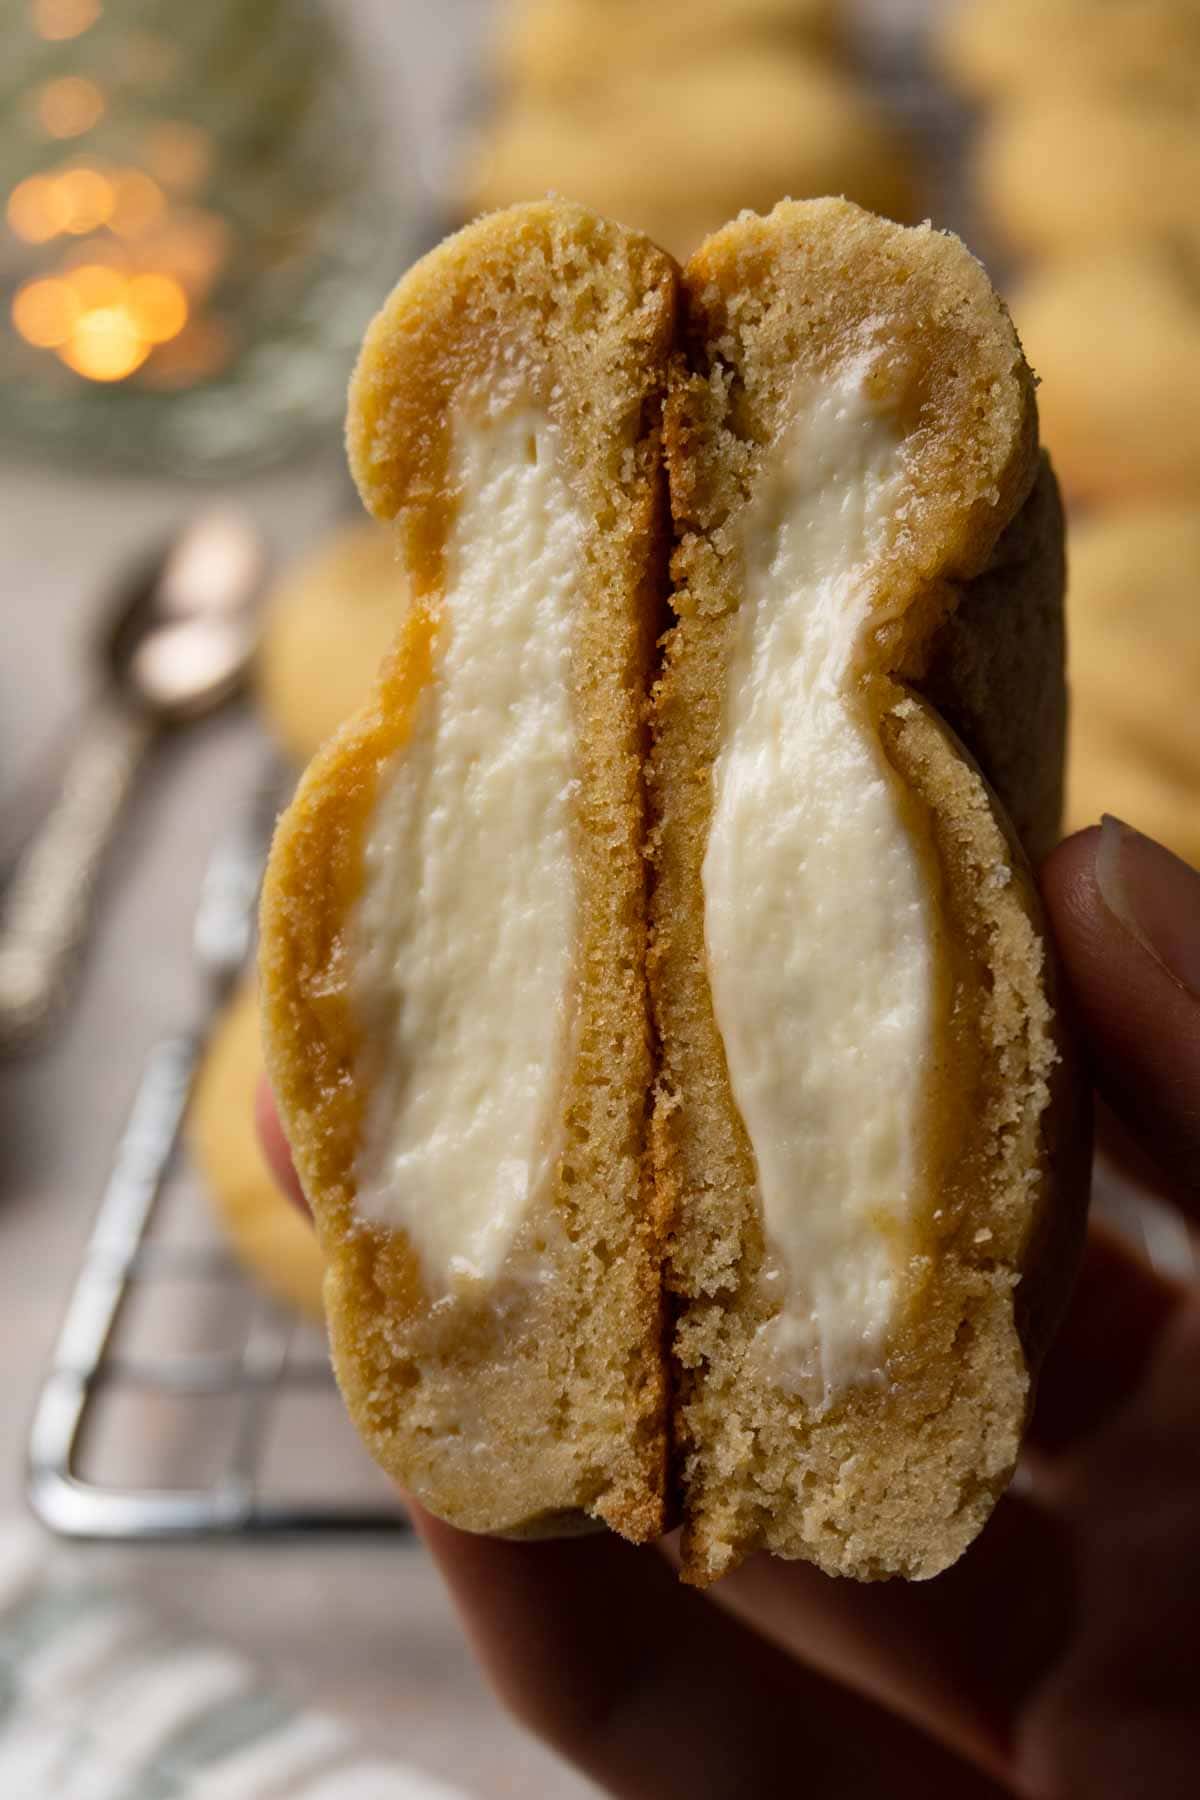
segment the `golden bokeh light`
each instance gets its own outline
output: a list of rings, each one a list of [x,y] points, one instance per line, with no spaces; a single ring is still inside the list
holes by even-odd
[[[129,309],[123,304],[87,310],[78,320],[68,341],[58,349],[58,354],[64,363],[81,375],[96,381],[115,382],[126,378],[144,362],[151,347],[139,334]]]
[[[81,317],[83,307],[79,296],[67,281],[53,278],[45,278],[28,282],[18,290],[13,299],[11,311],[14,327],[28,343],[39,348],[57,348],[67,342]]]
[[[107,223],[112,214],[115,198],[113,183],[97,169],[80,166],[67,169],[55,178],[57,197],[64,220],[63,229],[71,235],[82,236],[97,230]]]
[[[78,36],[92,25],[101,15],[100,0],[32,0],[31,11],[35,30],[44,38],[51,41],[63,41]]]
[[[162,344],[175,337],[183,330],[188,318],[188,302],[184,291],[179,282],[167,274],[144,273],[133,277],[128,284],[127,305],[139,334],[152,345]]]
[[[71,268],[64,279],[78,299],[83,310],[106,309],[125,303],[127,284],[124,274],[106,264],[88,263]]]
[[[67,75],[47,82],[41,89],[36,102],[37,117],[45,131],[53,137],[63,139],[78,136],[90,130],[103,116],[106,103],[102,92],[95,82],[83,76]]]
[[[122,238],[138,238],[161,223],[166,211],[166,201],[161,187],[149,176],[137,169],[118,170],[113,177],[113,204],[108,223],[111,230]]]
[[[66,229],[67,211],[66,196],[60,193],[57,180],[49,175],[33,175],[21,181],[10,193],[6,211],[7,221],[14,234],[26,242],[36,244],[47,242]]]

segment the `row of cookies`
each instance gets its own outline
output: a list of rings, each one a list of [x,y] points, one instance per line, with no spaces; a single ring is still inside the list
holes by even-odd
[[[1200,476],[1200,9],[1197,0],[1109,0],[1099,9],[1089,0],[965,0],[949,13],[937,44],[938,60],[951,81],[986,108],[972,159],[974,198],[991,248],[1024,268],[1013,295],[1013,310],[1031,361],[1041,376],[1043,425],[1068,492],[1084,501],[1113,502],[1194,495]]]
[[[946,15],[935,40],[936,60],[947,79],[983,110],[971,160],[972,194],[986,242],[999,257],[1017,265],[1011,309],[1037,376],[1043,431],[1072,504],[1070,602],[1073,720],[1067,822],[1072,829],[1094,822],[1104,809],[1120,812],[1192,861],[1200,860],[1200,733],[1195,702],[1200,655],[1200,3],[1189,0],[963,0]]]
[[[563,192],[643,231],[682,258],[709,232],[746,207],[766,212],[780,198],[840,193],[897,220],[912,219],[919,204],[910,150],[850,68],[839,0],[660,0],[652,8],[633,0],[506,0],[492,54],[494,105],[469,145],[459,174],[458,209],[466,217],[549,191]]]

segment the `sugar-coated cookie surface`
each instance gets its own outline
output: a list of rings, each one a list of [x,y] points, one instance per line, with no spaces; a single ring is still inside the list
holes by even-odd
[[[267,721],[279,744],[302,767],[330,735],[362,704],[399,629],[409,599],[391,535],[372,521],[342,527],[286,571],[268,605],[255,672],[257,694]]]
[[[310,1223],[282,1192],[263,1155],[254,1125],[256,1088],[264,1070],[257,997],[253,980],[247,980],[238,990],[216,1028],[200,1069],[186,1124],[187,1143],[203,1177],[210,1200],[232,1249],[248,1271],[264,1288],[311,1318],[321,1320],[324,1260]]]
[[[1058,259],[1028,274],[1013,296],[1013,313],[1040,383],[1039,403],[1044,433],[1069,493],[1087,501],[1110,502],[1172,497],[1183,500],[1197,493],[1200,476],[1200,240],[1148,240]]]
[[[1181,501],[1142,505],[1085,519],[1072,527],[1070,550],[1069,629],[1071,648],[1072,725],[1068,769],[1066,823],[1072,831],[1095,823],[1108,811],[1165,844],[1186,861],[1200,867],[1200,591],[1200,504]]]
[[[1084,1147],[1075,1074],[1052,1007],[1053,971],[1031,876],[1011,819],[1041,851],[1057,829],[1063,748],[1062,525],[1051,473],[1038,456],[1033,382],[1008,319],[980,267],[953,237],[895,226],[828,199],[743,217],[706,242],[684,269],[685,351],[669,392],[665,435],[676,533],[673,629],[654,706],[651,988],[662,1053],[654,1133],[656,1179],[669,1213],[667,1280],[675,1296],[686,1574],[704,1583],[761,1547],[856,1577],[935,1575],[970,1543],[1011,1477],[1037,1365],[1068,1285],[1082,1223]]]
[[[694,61],[672,77],[669,106],[663,104],[660,74],[654,67],[616,82],[594,99],[566,106],[513,104],[482,132],[469,156],[461,187],[464,212],[506,205],[532,192],[568,192],[655,238],[674,254],[687,255],[707,233],[746,206],[766,210],[785,195],[839,193],[890,216],[909,219],[917,205],[912,153],[856,82],[832,66],[784,52],[751,47]]]
[[[643,708],[667,557],[660,414],[675,326],[677,270],[650,242],[568,202],[539,202],[486,218],[448,240],[407,274],[368,331],[351,390],[347,435],[352,468],[369,510],[391,524],[410,607],[373,697],[312,764],[278,829],[264,888],[260,961],[268,1068],[329,1266],[325,1294],[335,1368],[353,1418],[376,1459],[434,1512],[470,1530],[556,1532],[599,1520],[638,1540],[660,1532],[666,1514],[666,1380],[657,1213],[645,1176],[645,1127],[651,1071],[645,976]]]

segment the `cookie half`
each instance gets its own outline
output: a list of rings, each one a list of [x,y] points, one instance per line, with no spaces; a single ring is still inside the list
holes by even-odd
[[[312,764],[278,830],[264,891],[262,965],[267,1065],[329,1264],[325,1295],[335,1366],[352,1415],[375,1457],[438,1515],[471,1530],[532,1533],[600,1519],[636,1540],[662,1529],[665,1496],[666,1396],[658,1229],[643,1156],[651,1071],[645,981],[643,707],[667,557],[660,421],[677,302],[675,266],[647,240],[567,203],[538,203],[486,218],[442,245],[405,277],[369,330],[351,389],[348,435],[352,468],[370,511],[393,524],[412,605],[372,702]]]
[[[1051,475],[1038,456],[1033,384],[1010,323],[979,266],[951,236],[893,226],[840,201],[814,201],[742,218],[707,241],[684,270],[686,349],[667,400],[666,441],[676,533],[674,625],[655,702],[651,793],[656,820],[651,986],[663,1057],[654,1133],[656,1175],[671,1227],[667,1277],[676,1299],[685,1572],[703,1583],[760,1547],[857,1577],[934,1575],[978,1532],[1014,1467],[1037,1361],[1068,1280],[1081,1217],[1073,1082],[1054,1017],[1049,955],[1031,877],[1010,816],[1049,838],[1057,819],[1062,759],[1062,527]],[[1014,747],[1038,732],[1032,756]]]

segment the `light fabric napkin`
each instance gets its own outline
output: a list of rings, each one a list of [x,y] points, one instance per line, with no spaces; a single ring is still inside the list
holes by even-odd
[[[468,1800],[468,1796],[411,1767],[368,1757],[350,1730],[328,1715],[302,1710],[270,1686],[250,1660],[156,1618],[144,1605],[48,1556],[43,1542],[31,1526],[0,1526],[0,1794],[7,1800]]]

